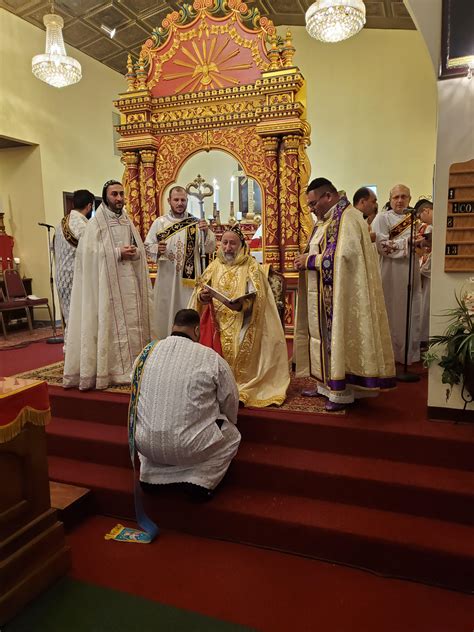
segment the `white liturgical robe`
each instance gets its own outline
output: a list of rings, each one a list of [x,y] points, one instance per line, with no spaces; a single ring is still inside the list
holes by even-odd
[[[79,244],[76,259],[67,338],[63,383],[65,387],[78,387],[82,390],[91,389],[104,389],[111,385],[130,383],[130,372],[135,359],[151,338],[150,324],[152,304],[151,287],[143,244],[137,230],[124,211],[118,216],[102,204],[88,224]],[[121,260],[120,247],[134,244],[138,248],[134,260]]]
[[[407,297],[407,291],[409,271],[409,257],[410,217],[396,213],[393,209],[376,215],[371,227],[376,236],[376,242],[378,251],[381,256],[381,276],[395,360],[400,363],[404,363],[406,327]],[[413,246],[413,272],[410,331],[408,350],[408,365],[420,360],[420,336],[422,301],[421,290],[420,267]],[[406,219],[405,225],[400,224]]]
[[[69,319],[69,311],[73,281],[75,258],[79,240],[84,232],[88,222],[87,218],[81,213],[73,209],[68,215],[64,217],[60,224],[56,227],[54,241],[55,264],[56,274],[56,285],[62,314],[65,322],[67,323]]]
[[[191,340],[186,336],[173,334],[167,338],[158,342],[150,352],[144,366],[139,389],[135,441],[141,464],[140,480],[153,484],[165,484],[181,482],[188,482],[211,489],[215,488],[224,476],[231,461],[237,451],[240,441],[240,434],[236,427],[238,407],[238,390],[230,368],[226,361],[213,350]]]
[[[157,262],[157,275],[154,288],[154,328],[159,339],[163,339],[170,334],[176,312],[187,307],[197,279],[201,273],[200,252],[200,232],[197,228],[198,219],[186,212],[182,219],[170,213],[156,219],[153,223],[145,240],[145,246],[148,256]],[[208,229],[205,240],[205,252],[209,254],[215,251],[216,241],[214,233]],[[166,241],[167,248],[165,255],[159,256],[157,243],[161,240]]]

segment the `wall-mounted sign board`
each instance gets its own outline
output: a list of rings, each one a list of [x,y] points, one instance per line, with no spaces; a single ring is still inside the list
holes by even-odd
[[[453,164],[450,169],[449,176],[448,202],[446,234],[445,259],[445,272],[469,272],[474,271],[474,159],[467,162]]]

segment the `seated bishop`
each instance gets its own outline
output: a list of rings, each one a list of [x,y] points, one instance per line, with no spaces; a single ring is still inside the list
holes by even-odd
[[[237,225],[224,233],[216,257],[198,280],[189,305],[201,314],[202,343],[212,347],[220,352],[231,368],[238,387],[240,401],[245,405],[255,407],[265,407],[273,404],[280,405],[284,402],[290,381],[288,356],[285,338],[274,297],[262,267],[250,254],[244,236]]]

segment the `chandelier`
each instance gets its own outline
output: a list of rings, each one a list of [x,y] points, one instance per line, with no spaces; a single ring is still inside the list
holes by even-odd
[[[332,43],[338,42],[349,38],[358,33],[363,27],[366,21],[366,9],[363,0],[316,0],[308,9],[305,16],[306,22],[306,29],[311,36],[323,42]]]
[[[35,77],[47,83],[52,86],[59,88],[71,85],[80,81],[82,76],[81,67],[80,63],[75,59],[66,55],[62,32],[64,24],[62,17],[54,13],[54,8],[52,8],[52,13],[43,16],[43,20],[46,30],[46,46],[44,54],[35,55],[32,60],[32,71]]]

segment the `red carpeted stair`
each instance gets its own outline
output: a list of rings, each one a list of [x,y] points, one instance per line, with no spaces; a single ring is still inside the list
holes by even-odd
[[[179,494],[166,490],[146,500],[149,514],[162,526],[209,536],[245,542],[366,568],[378,572],[470,591],[474,588],[474,554],[473,523],[474,477],[473,466],[474,428],[428,422],[424,415],[425,388],[404,384],[396,393],[387,394],[384,399],[364,402],[345,416],[313,415],[285,411],[241,409],[239,426],[243,437],[241,448],[218,495],[207,505],[195,505]],[[98,512],[127,517],[133,517],[133,482],[126,437],[127,397],[121,394],[87,393],[50,388],[54,419],[48,429],[51,479],[93,489]],[[402,410],[409,397],[409,411]]]

